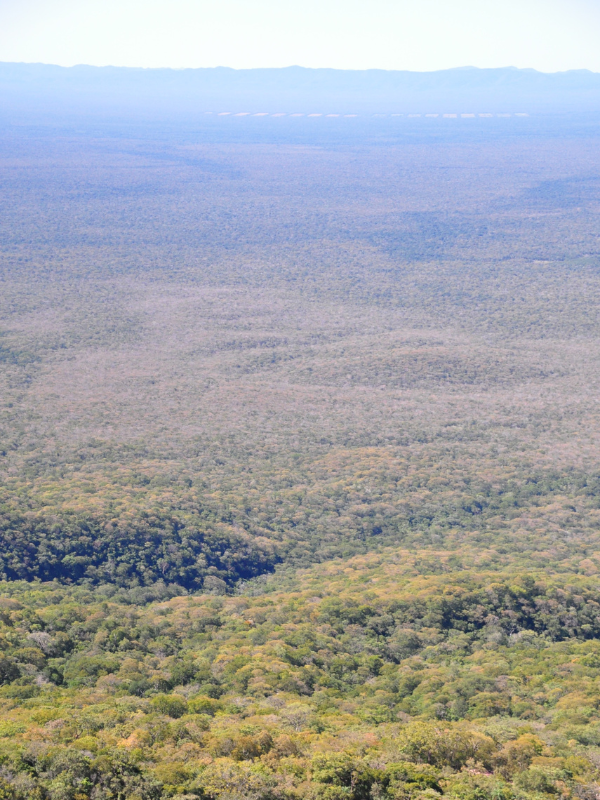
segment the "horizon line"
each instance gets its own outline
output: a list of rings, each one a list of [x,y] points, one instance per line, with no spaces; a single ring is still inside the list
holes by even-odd
[[[99,65],[95,64],[79,63],[67,66],[48,62],[36,61],[0,61],[0,66],[42,66],[68,70],[72,69],[85,68],[102,70],[107,69],[139,71],[166,71],[179,72],[209,70],[224,70],[236,72],[257,71],[279,71],[296,69],[310,71],[319,71],[357,73],[377,72],[390,73],[431,74],[447,72],[474,71],[490,72],[497,71],[533,72],[542,75],[563,75],[576,72],[600,76],[600,72],[596,72],[587,68],[577,68],[548,72],[531,67],[517,67],[513,65],[498,67],[481,67],[470,65],[429,70],[389,69],[376,67],[360,69],[332,67],[308,67],[297,64],[275,67],[231,67],[224,65],[220,65],[208,67],[178,67],[164,66],[158,67],[126,66],[111,64]]]

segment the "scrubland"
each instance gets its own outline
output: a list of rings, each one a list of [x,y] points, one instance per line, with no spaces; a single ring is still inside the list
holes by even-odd
[[[510,137],[476,141],[381,141],[367,144],[199,143],[192,138],[101,136],[41,131],[1,138],[0,483],[0,797],[99,800],[106,798],[317,798],[520,799],[597,798],[600,763],[600,407],[599,152],[595,135]]]

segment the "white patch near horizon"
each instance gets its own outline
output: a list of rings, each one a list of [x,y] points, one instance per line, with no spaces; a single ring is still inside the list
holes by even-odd
[[[531,116],[527,112],[503,113],[495,113],[486,112],[475,114],[477,113],[428,113],[424,114],[412,113],[404,115],[400,113],[384,114],[371,114],[372,118],[403,117],[405,116],[412,119],[424,117],[429,118],[436,118],[440,117],[447,118],[474,118],[478,117],[483,118],[491,118],[496,117],[505,118],[509,118],[513,116],[523,118]],[[216,115],[220,117],[228,116],[241,117],[249,116],[260,117],[283,117],[287,116],[297,118],[307,116],[307,117],[350,118],[356,118],[361,116],[357,114],[323,113],[314,113],[306,114],[303,112],[296,112],[288,114],[287,112],[254,112],[218,112]],[[204,114],[212,116],[215,112],[205,110]]]

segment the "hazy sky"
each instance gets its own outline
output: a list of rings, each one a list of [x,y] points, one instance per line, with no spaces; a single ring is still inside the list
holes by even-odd
[[[80,63],[102,65],[191,67],[224,65],[239,68],[297,65],[314,67],[430,70],[469,65],[488,67],[511,65],[549,71],[584,68],[600,72],[600,0],[0,0],[0,61],[44,62],[65,65]]]

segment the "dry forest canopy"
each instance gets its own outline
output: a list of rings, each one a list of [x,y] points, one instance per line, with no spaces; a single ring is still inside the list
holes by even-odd
[[[301,800],[542,800],[554,797],[594,800],[600,795],[600,156],[597,120],[529,119],[415,120],[212,120],[195,126],[80,123],[0,126],[0,797],[4,800]]]

